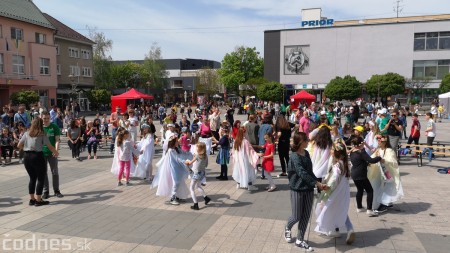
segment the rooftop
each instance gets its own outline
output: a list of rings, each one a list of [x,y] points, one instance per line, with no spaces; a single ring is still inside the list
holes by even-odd
[[[42,13],[46,18],[56,29],[56,36],[69,39],[87,43],[90,44],[95,44],[95,42],[94,42],[88,38],[77,32],[71,28],[67,26],[58,20],[46,13]]]
[[[450,14],[440,14],[438,15],[415,16],[399,17],[385,18],[369,19],[355,20],[339,21],[335,21],[334,24],[336,26],[360,25],[371,24],[382,24],[395,23],[412,22],[431,21],[446,20],[450,20]]]
[[[55,29],[53,25],[47,20],[37,6],[30,0],[0,0],[0,16],[16,20],[25,22],[52,29]]]

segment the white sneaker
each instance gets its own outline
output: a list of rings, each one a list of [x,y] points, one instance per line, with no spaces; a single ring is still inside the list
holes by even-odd
[[[355,232],[353,230],[349,230],[347,234],[347,236],[346,241],[347,245],[351,245],[354,241],[356,236]]]
[[[248,189],[250,191],[254,191],[259,189],[255,186],[251,185],[250,186],[249,184]]]
[[[361,213],[365,211],[366,210],[363,206],[363,208],[357,208],[357,213]]]
[[[327,236],[332,237],[339,238],[341,235],[339,232],[335,231],[331,232],[330,231],[327,235]]]
[[[375,210],[367,210],[366,212],[369,217],[374,217],[378,216],[378,212]]]

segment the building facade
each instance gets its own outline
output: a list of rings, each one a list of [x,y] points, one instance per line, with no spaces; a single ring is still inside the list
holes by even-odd
[[[84,92],[94,88],[93,67],[93,48],[94,42],[72,29],[48,14],[43,13],[47,20],[56,28],[56,32],[54,36],[56,51],[56,59],[57,63],[56,68],[58,88],[57,89],[57,107],[64,108],[69,105],[71,101],[75,101],[79,104],[82,111],[87,111],[90,109],[88,100]]]
[[[307,21],[301,24],[319,25],[306,28],[282,30],[265,31],[264,44],[265,78],[282,83],[291,93],[303,89],[313,89],[316,94],[320,94],[330,80],[338,76],[352,75],[362,82],[366,82],[372,75],[393,72],[401,75],[408,79],[426,78],[431,81],[427,87],[428,92],[435,93],[443,77],[450,72],[450,15],[425,16],[331,22],[323,21],[328,19],[320,17],[315,22]]]
[[[40,101],[42,105],[47,106],[56,102],[57,77],[56,60],[56,49],[53,35],[55,31],[55,27],[46,19],[32,1],[22,0],[2,0],[0,3],[0,103],[2,106],[10,103],[10,97],[12,93],[28,89],[36,90],[40,96]]]

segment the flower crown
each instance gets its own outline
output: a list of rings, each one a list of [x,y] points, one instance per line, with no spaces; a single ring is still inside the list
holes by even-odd
[[[338,142],[339,143],[335,143],[334,146],[334,150],[339,151],[341,151],[345,149],[345,147],[342,143]]]

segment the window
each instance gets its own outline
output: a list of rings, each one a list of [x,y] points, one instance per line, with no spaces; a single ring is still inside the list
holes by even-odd
[[[79,50],[76,48],[69,48],[69,57],[75,58],[79,58]]]
[[[81,52],[82,59],[90,59],[91,57],[91,52],[88,50],[86,50],[82,49]]]
[[[40,58],[40,74],[43,75],[50,75],[50,59],[46,58]]]
[[[446,32],[436,32],[422,33],[418,33],[414,34],[414,51],[431,50],[450,50],[450,32],[448,31]]]
[[[0,38],[2,38],[3,37],[2,32],[2,25],[0,25]]]
[[[450,73],[450,60],[426,60],[422,61],[414,61],[413,66],[413,78],[429,78],[433,80],[442,80],[444,76]]]
[[[3,54],[0,54],[0,73],[4,73],[4,65],[3,58]]]
[[[23,56],[17,55],[13,55],[13,73],[18,74],[23,74],[25,73],[24,68],[24,63],[25,57]]]
[[[72,66],[74,65],[70,66],[70,75],[75,76],[80,76],[80,68],[77,66]]]
[[[46,35],[44,34],[39,33],[35,33],[35,37],[36,41],[34,42],[41,44],[45,44],[46,42]]]
[[[56,55],[60,55],[60,49],[59,44],[55,44],[56,48]]]
[[[61,75],[61,66],[62,65],[58,64],[56,66],[57,75]]]
[[[21,29],[12,27],[11,30],[11,39],[15,39],[24,41],[23,40],[23,30]]]
[[[90,77],[92,76],[91,72],[91,68],[87,67],[83,67],[82,75],[86,77]]]

